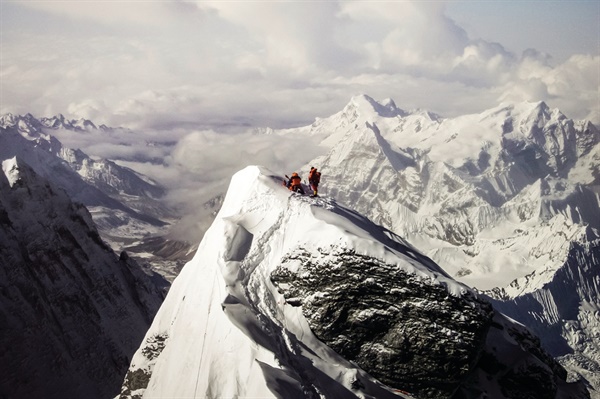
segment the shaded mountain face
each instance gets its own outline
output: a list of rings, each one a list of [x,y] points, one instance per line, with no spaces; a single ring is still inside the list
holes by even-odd
[[[92,122],[84,120],[66,120],[61,114],[55,117],[37,119],[31,115],[17,116],[10,114],[0,117],[0,158],[6,159],[16,156],[25,161],[39,174],[65,190],[76,201],[83,203],[91,213],[103,239],[117,251],[126,249],[130,255],[147,264],[171,279],[190,258],[189,253],[195,249],[190,243],[169,239],[168,232],[171,225],[180,215],[165,202],[166,190],[149,178],[107,159],[94,159],[80,150],[65,147],[51,134],[56,128],[76,132],[100,130],[110,133],[112,129],[104,126],[96,127]],[[160,245],[162,250],[153,251],[155,245]]]
[[[282,187],[280,178],[260,167],[248,167],[234,176],[220,212],[205,235],[194,258],[181,270],[135,356],[124,381],[121,397],[163,397],[386,398],[408,397],[455,398],[472,397],[521,398],[590,397],[581,383],[566,384],[566,371],[540,348],[539,342],[527,329],[501,315],[483,297],[449,277],[440,267],[397,235],[329,199],[302,197]]]
[[[60,398],[71,397],[104,398],[115,395],[134,350],[139,344],[163,299],[162,293],[141,268],[124,254],[119,258],[101,239],[86,208],[72,201],[64,191],[39,175],[21,159],[13,158],[2,161],[0,177],[0,339],[0,396],[10,398]]]
[[[600,346],[600,317],[600,289],[598,283],[600,279],[600,239],[584,243],[572,243],[563,266],[556,271],[549,282],[539,289],[522,294],[514,298],[506,298],[504,290],[498,289],[490,293],[490,300],[497,309],[526,325],[540,337],[546,350],[560,361],[570,371],[574,379],[582,375],[594,388],[593,397],[598,397],[600,386],[600,354],[598,350]]]

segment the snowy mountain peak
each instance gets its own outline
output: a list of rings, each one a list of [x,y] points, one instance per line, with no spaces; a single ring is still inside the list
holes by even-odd
[[[56,114],[58,115],[49,118],[45,117],[40,118],[40,123],[44,126],[48,128],[55,129],[62,129],[82,131],[85,130],[95,130],[99,128],[93,123],[89,120],[82,118],[69,120],[62,114]]]
[[[11,188],[18,187],[29,187],[33,184],[37,184],[40,178],[31,167],[31,166],[16,156],[2,161],[2,170]]]
[[[374,117],[386,117],[388,118],[405,115],[405,112],[397,107],[395,103],[392,99],[386,99],[380,103],[367,95],[363,94],[352,97],[350,102],[345,109],[352,108],[356,109],[365,119],[371,119]]]
[[[282,188],[281,178],[264,168],[257,166],[250,166],[237,173],[232,177],[228,194],[217,217],[225,219],[235,218],[238,224],[244,219],[243,225],[253,225],[251,232],[260,237],[267,230],[275,228],[286,230],[287,225],[294,226],[293,231],[280,238],[285,239],[280,250],[283,254],[301,246],[310,247],[333,247],[352,248],[364,255],[380,258],[392,263],[397,263],[408,272],[419,275],[423,278],[442,281],[455,296],[465,291],[463,286],[446,277],[445,273],[434,263],[424,260],[420,263],[412,262],[414,255],[408,243],[396,236],[390,240],[388,231],[372,224],[367,220],[332,202],[324,199],[307,200],[303,197],[299,197]],[[280,221],[273,220],[274,214],[285,218]],[[394,249],[398,244],[402,244],[402,249]]]
[[[505,391],[508,398],[514,389],[525,390],[548,385],[550,394],[565,394],[564,370],[542,351],[532,335],[496,312],[472,291],[448,277],[434,262],[422,255],[397,235],[327,198],[312,198],[289,192],[271,171],[252,165],[234,175],[221,210],[204,237],[194,257],[175,280],[140,349],[133,358],[123,386],[122,397],[146,397],[389,398],[406,397],[406,390],[417,397],[460,398],[474,391],[493,393]]]

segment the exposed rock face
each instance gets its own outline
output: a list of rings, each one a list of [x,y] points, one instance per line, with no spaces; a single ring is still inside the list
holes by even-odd
[[[522,328],[512,325],[495,312],[490,303],[466,291],[462,296],[453,296],[441,285],[418,277],[379,260],[350,251],[322,252],[322,256],[316,257],[305,251],[300,250],[285,258],[280,266],[273,271],[270,278],[280,289],[289,304],[302,307],[302,312],[316,336],[345,358],[355,363],[385,384],[409,392],[420,398],[448,398],[479,397],[493,386],[507,398],[555,398],[568,373],[561,366],[542,350],[538,339]],[[570,388],[574,397],[587,398],[585,388],[580,386]],[[301,266],[297,268],[288,265],[300,262]],[[508,336],[513,344],[505,342]]]
[[[418,278],[380,260],[350,252],[341,252],[333,255],[336,260],[327,262],[301,253],[289,257],[272,273],[271,278],[275,283],[289,285],[284,294],[288,302],[302,306],[302,310],[316,336],[347,359],[352,361],[386,384],[409,391],[420,397],[450,397],[472,369],[479,358],[494,314],[491,305],[467,294],[461,298],[453,296],[442,286]],[[302,261],[302,270],[292,274],[284,264],[290,261]]]
[[[0,306],[0,396],[11,398],[105,398],[116,395],[133,352],[138,347],[164,296],[136,262],[125,255],[118,257],[101,239],[86,208],[80,204],[72,202],[66,193],[38,175],[23,162],[15,158],[1,163],[4,173],[0,173]]]

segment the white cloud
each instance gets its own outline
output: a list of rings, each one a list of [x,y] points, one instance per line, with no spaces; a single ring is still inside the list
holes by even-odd
[[[175,0],[166,2],[156,1],[137,1],[133,0],[119,1],[87,0],[88,1],[70,0],[57,1],[53,0],[15,0],[14,3],[36,10],[75,20],[82,19],[114,27],[118,27],[134,25],[136,27],[163,27],[174,24],[177,18],[201,15],[201,9],[191,6],[188,2]]]
[[[89,117],[96,122],[137,128],[168,127],[195,124],[197,128],[252,125],[277,127],[310,123],[315,116],[326,116],[341,109],[353,94],[363,92],[378,98],[392,97],[403,108],[425,108],[447,116],[480,111],[504,99],[541,99],[565,108],[566,115],[597,115],[597,54],[576,56],[559,65],[553,65],[551,57],[531,51],[519,58],[499,44],[472,37],[446,14],[445,2],[381,2],[377,1],[301,2],[126,2],[24,1],[7,3],[4,7],[4,22],[1,112],[64,113],[71,117]],[[26,25],[18,19],[24,15],[44,22]]]
[[[500,101],[538,101],[542,99],[552,106],[558,108],[569,117],[575,119],[589,119],[598,124],[599,118],[600,100],[599,96],[600,90],[600,56],[575,55],[560,65],[553,67],[548,65],[544,57],[525,57],[518,66],[516,72],[506,84],[500,88]]]

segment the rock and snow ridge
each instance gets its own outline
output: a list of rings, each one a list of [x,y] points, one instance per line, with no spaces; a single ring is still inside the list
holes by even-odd
[[[524,327],[504,317],[473,291],[452,279],[433,262],[396,235],[328,199],[302,197],[283,188],[279,177],[261,167],[248,167],[234,175],[221,210],[204,237],[194,258],[187,264],[174,282],[143,343],[133,358],[120,397],[152,397],[371,398],[409,397],[408,391],[416,397],[529,397],[540,393],[549,398],[589,398],[581,383],[565,384],[566,371],[539,348],[539,342]]]
[[[107,398],[116,394],[131,357],[159,308],[163,294],[141,267],[123,253],[119,258],[101,239],[89,213],[83,205],[71,201],[66,192],[38,174],[21,159],[15,157],[1,161],[0,184],[0,331],[0,396],[8,398]]]

